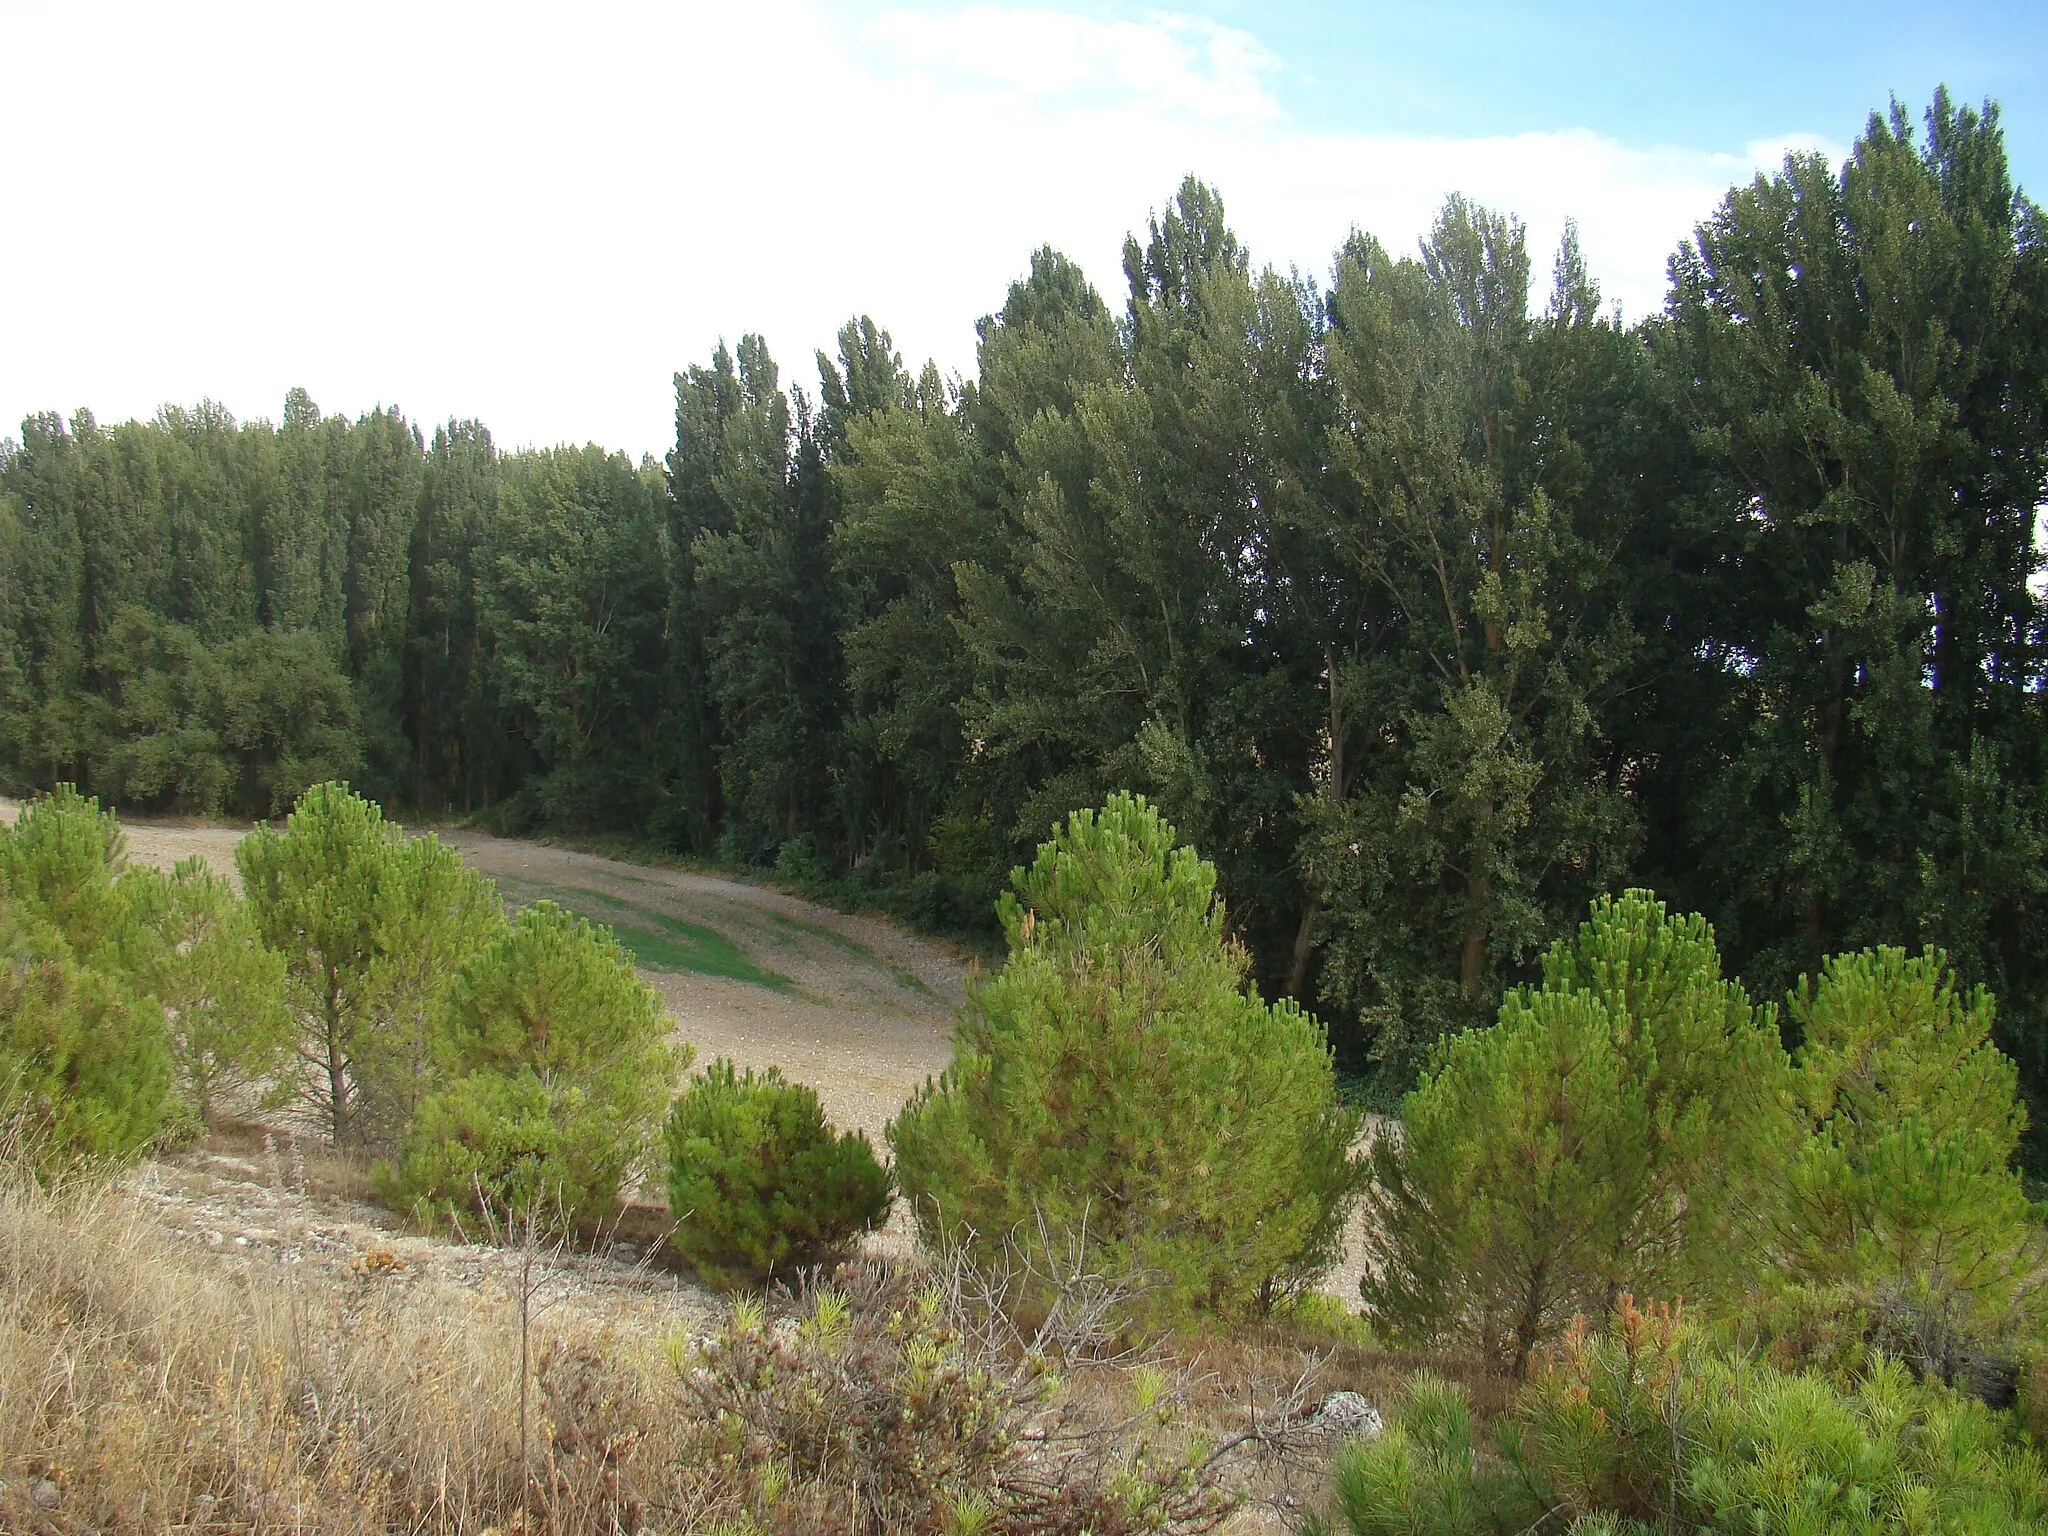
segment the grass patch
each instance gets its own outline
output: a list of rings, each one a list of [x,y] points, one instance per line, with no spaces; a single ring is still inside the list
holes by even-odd
[[[791,917],[781,912],[772,910],[767,913],[771,924],[781,929],[804,934],[824,941],[886,974],[900,986],[929,996],[930,990],[923,980],[907,967],[883,960],[871,947],[860,941],[822,925]]]
[[[732,940],[710,927],[641,908],[606,893],[581,887],[556,887],[503,876],[498,881],[515,905],[546,899],[595,924],[607,925],[638,965],[647,969],[712,975],[786,993],[794,990],[792,979],[757,965]]]

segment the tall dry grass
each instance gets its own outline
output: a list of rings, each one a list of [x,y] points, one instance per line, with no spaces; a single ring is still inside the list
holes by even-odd
[[[0,1180],[0,1531],[168,1531],[475,1532],[510,1521],[523,1503],[517,1408],[519,1342],[500,1306],[457,1291],[406,1296],[376,1264],[364,1265],[348,1284],[297,1285],[289,1275],[237,1279],[177,1244],[106,1184],[81,1181],[51,1191],[20,1175]]]
[[[1305,1375],[1302,1340],[1274,1332],[1198,1342],[1193,1359],[1090,1366],[1078,1359],[1049,1397],[995,1391],[1035,1352],[1012,1336],[999,1296],[884,1265],[844,1297],[855,1314],[828,1343],[816,1318],[767,1323],[756,1302],[736,1303],[708,1338],[612,1326],[566,1307],[531,1345],[524,1455],[518,1298],[401,1276],[372,1258],[343,1277],[275,1265],[237,1273],[165,1232],[150,1211],[104,1180],[45,1186],[0,1170],[0,1534],[142,1533],[457,1536],[617,1536],[621,1532],[765,1531],[900,1536],[954,1527],[1057,1536],[1086,1527],[1185,1531],[1212,1530],[1243,1499],[1229,1530],[1289,1530],[1283,1506],[1321,1486],[1323,1457],[1291,1451],[1312,1374],[1323,1387],[1378,1385],[1370,1352],[1338,1349]],[[958,1456],[949,1427],[963,1413],[1001,1429],[986,1465],[966,1475],[1043,1494],[1030,1508],[942,1511],[935,1502],[877,1503],[871,1484]],[[1142,1396],[1146,1376],[1187,1382],[1171,1429]],[[922,1403],[940,1366],[973,1387],[967,1402]],[[790,1427],[821,1424],[836,1451],[811,1466]],[[903,1295],[946,1297],[939,1321],[908,1329]],[[718,1369],[747,1351],[790,1354],[768,1372]],[[1145,1466],[1167,1474],[1156,1506],[1135,1499]],[[1243,1442],[1228,1468],[1197,1447]]]

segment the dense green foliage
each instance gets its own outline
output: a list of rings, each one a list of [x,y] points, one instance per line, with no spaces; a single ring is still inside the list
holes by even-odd
[[[620,1189],[645,1154],[681,1063],[666,1041],[667,1019],[658,995],[638,979],[617,940],[549,902],[524,908],[496,940],[469,956],[455,977],[446,1008],[436,1018],[434,1048],[444,1085],[427,1092],[402,1135],[386,1187],[396,1202],[431,1216],[474,1211],[505,1219],[534,1214],[569,1223],[614,1215]]]
[[[57,930],[8,897],[0,896],[0,1114],[15,1141],[8,1153],[38,1162],[64,1162],[79,1158],[122,1160],[146,1148],[174,1125],[172,1077],[161,1007],[123,984],[124,979],[83,964]]]
[[[1605,1315],[1621,1292],[1712,1295],[1745,1285],[1790,1150],[1789,1070],[1772,1011],[1753,1007],[1739,985],[1723,980],[1711,931],[1699,917],[1675,918],[1645,892],[1599,900],[1574,943],[1560,941],[1545,955],[1543,985],[1509,994],[1494,1025],[1450,1039],[1404,1104],[1401,1129],[1376,1139],[1368,1201],[1372,1265],[1362,1286],[1375,1320],[1396,1334],[1461,1343],[1517,1366],[1578,1313]]]
[[[2012,1163],[2025,1117],[2016,1099],[2015,1066],[1990,1042],[1994,1005],[1982,989],[1960,990],[1938,950],[1914,957],[1893,948],[1838,957],[1792,996],[1792,1012],[1803,1033],[1796,1083],[1798,1104],[1811,1129],[1791,1165],[1780,1229],[1784,1271],[1875,1316],[1890,1344],[1919,1367],[1951,1382],[1967,1372],[1973,1354],[1989,1343],[2024,1336],[2043,1316],[2048,1244]]]
[[[1977,1402],[1915,1381],[1896,1363],[1880,1360],[1854,1378],[1790,1373],[1714,1344],[1669,1312],[1645,1313],[1625,1305],[1609,1331],[1576,1330],[1542,1361],[1502,1427],[1500,1455],[1477,1445],[1463,1390],[1433,1377],[1418,1377],[1381,1436],[1340,1451],[1335,1477],[1336,1513],[1352,1536],[1466,1536],[1523,1531],[1552,1518],[1573,1530],[1607,1532],[1927,1533],[1934,1536],[2016,1536],[2048,1522],[2048,1479],[2036,1453],[2018,1444],[2009,1424]]]
[[[1543,984],[1504,998],[1496,1024],[1445,1041],[1372,1156],[1364,1297],[1374,1323],[1394,1338],[1462,1346],[1520,1370],[1576,1316],[1609,1317],[1624,1294],[1682,1295],[1807,1357],[1853,1362],[1873,1347],[1945,1382],[1986,1386],[2024,1354],[2044,1314],[2048,1242],[2013,1164],[2025,1118],[2013,1064],[1990,1040],[1996,1009],[1983,989],[1961,990],[1941,953],[1879,949],[1836,957],[1788,999],[1801,1044],[1789,1058],[1778,1041],[1777,1015],[1721,976],[1712,932],[1698,916],[1676,920],[1643,891],[1597,901],[1575,945],[1556,944],[1545,958]]]
[[[1267,1004],[1247,981],[1247,957],[1226,937],[1214,870],[1140,797],[1118,794],[1099,811],[1078,811],[1015,879],[1000,908],[1010,952],[999,973],[973,986],[956,1030],[953,1065],[912,1099],[889,1129],[900,1181],[927,1244],[978,1254],[1012,1240],[1083,1248],[1084,1262],[1143,1290],[1143,1308],[1163,1320],[1247,1310],[1290,1281],[1312,1278],[1332,1261],[1356,1180],[1349,1152],[1358,1116],[1339,1105],[1323,1028],[1288,1001]]]
[[[180,863],[169,876],[148,867],[131,868],[122,876],[130,905],[122,956],[139,989],[156,998],[164,1010],[170,1050],[183,1098],[209,1124],[227,1100],[283,1099],[292,1067],[293,1017],[285,1002],[283,957],[263,944],[251,913],[227,881],[196,856]]]
[[[122,837],[114,817],[66,784],[23,805],[12,827],[0,827],[0,1115],[14,1141],[9,1153],[41,1163],[127,1159],[175,1129],[181,1117],[162,995],[139,956],[160,950],[162,937],[144,927],[154,915],[122,867]]]
[[[814,1088],[787,1081],[776,1068],[741,1074],[723,1057],[710,1065],[671,1106],[664,1128],[669,1206],[678,1224],[672,1239],[675,1249],[709,1278],[762,1277],[788,1267],[819,1263],[883,1221],[892,1199],[891,1181],[862,1132],[832,1132]]]
[[[1514,219],[1454,199],[1412,255],[1355,235],[1320,282],[1255,267],[1212,190],[1190,180],[1125,248],[1121,294],[1105,296],[1059,253],[1042,249],[981,328],[972,378],[912,377],[872,320],[850,322],[810,392],[788,383],[756,335],[676,375],[676,438],[663,466],[588,447],[500,453],[473,421],[423,431],[388,409],[343,422],[294,391],[277,422],[236,423],[210,405],[116,426],[37,415],[0,454],[0,788],[75,782],[122,805],[277,814],[308,784],[346,775],[383,802],[644,838],[698,856],[756,863],[938,925],[980,926],[1007,869],[1074,808],[1142,789],[1209,855],[1261,985],[1323,1011],[1346,1060],[1408,1082],[1443,1032],[1484,1023],[1600,892],[1640,884],[1713,921],[1731,972],[1773,998],[1836,951],[1933,944],[2001,999],[1998,1029],[2030,1095],[2048,1088],[2048,756],[2036,515],[2048,470],[2048,226],[2010,183],[1997,118],[1940,95],[1920,133],[1901,112],[1872,119],[1842,167],[1806,154],[1731,194],[1675,256],[1667,307],[1626,326],[1607,313],[1570,238],[1533,313],[1540,263]]]
[[[406,838],[373,804],[336,783],[308,788],[281,830],[259,826],[236,849],[247,898],[194,858],[170,872],[124,864],[117,820],[69,786],[26,803],[12,826],[0,827],[0,1116],[15,1154],[56,1162],[124,1159],[223,1110],[305,1097],[339,1147],[351,1153],[397,1148],[380,1177],[399,1204],[432,1216],[471,1211],[575,1222],[608,1214],[646,1151],[686,1052],[670,1048],[663,1007],[613,938],[543,900],[508,926],[495,888],[432,836]]]
[[[285,961],[286,1000],[297,1020],[297,1052],[312,1071],[298,1075],[298,1085],[336,1146],[350,1151],[388,1146],[434,1078],[429,1027],[458,965],[503,931],[503,915],[494,887],[462,866],[458,855],[431,834],[407,839],[376,805],[339,783],[321,783],[303,793],[281,829],[259,825],[236,846],[237,861],[258,933]]]

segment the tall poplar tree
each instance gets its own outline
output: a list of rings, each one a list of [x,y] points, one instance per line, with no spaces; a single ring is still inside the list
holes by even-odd
[[[1331,301],[1330,370],[1342,393],[1342,420],[1331,449],[1357,494],[1351,519],[1329,531],[1332,556],[1360,587],[1377,587],[1383,635],[1344,729],[1350,794],[1316,801],[1309,865],[1328,906],[1325,996],[1360,1013],[1377,1059],[1404,1072],[1437,1035],[1490,1017],[1504,987],[1593,894],[1621,876],[1633,844],[1632,816],[1600,748],[1600,696],[1617,687],[1633,647],[1613,579],[1630,531],[1625,521],[1588,516],[1569,484],[1546,485],[1545,462],[1564,450],[1544,434],[1551,402],[1532,395],[1531,363],[1538,336],[1604,326],[1574,248],[1567,242],[1551,312],[1538,322],[1528,316],[1529,261],[1520,224],[1453,198],[1417,258],[1395,259],[1368,237],[1354,237],[1341,260]]]
[[[2038,1089],[2048,1071],[2047,807],[2042,804],[2042,608],[2031,583],[2041,565],[2033,530],[2048,468],[2048,251],[2038,210],[2012,189],[1995,110],[1961,106],[1937,94],[1920,136],[1900,106],[1872,119],[1841,168],[1808,154],[1734,192],[1674,260],[1670,343],[1699,435],[1727,479],[1724,578],[1711,593],[1731,700],[1712,744],[1711,778],[1687,816],[1692,865],[1736,960],[1758,986],[1780,987],[1830,953],[1882,943],[1942,946],[1966,983],[1986,983],[2002,998],[2000,1032]]]

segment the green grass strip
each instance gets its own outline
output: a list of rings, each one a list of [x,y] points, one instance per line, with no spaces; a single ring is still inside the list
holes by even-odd
[[[795,990],[792,979],[755,964],[733,941],[712,928],[637,907],[607,893],[580,887],[557,887],[515,878],[500,877],[498,882],[519,905],[546,898],[593,923],[608,926],[638,966],[648,969],[718,976],[784,993]]]
[[[905,966],[885,961],[869,946],[851,937],[824,926],[793,918],[779,911],[770,910],[768,914],[771,924],[824,940],[890,976],[899,986],[928,995],[930,990],[921,978]]]

